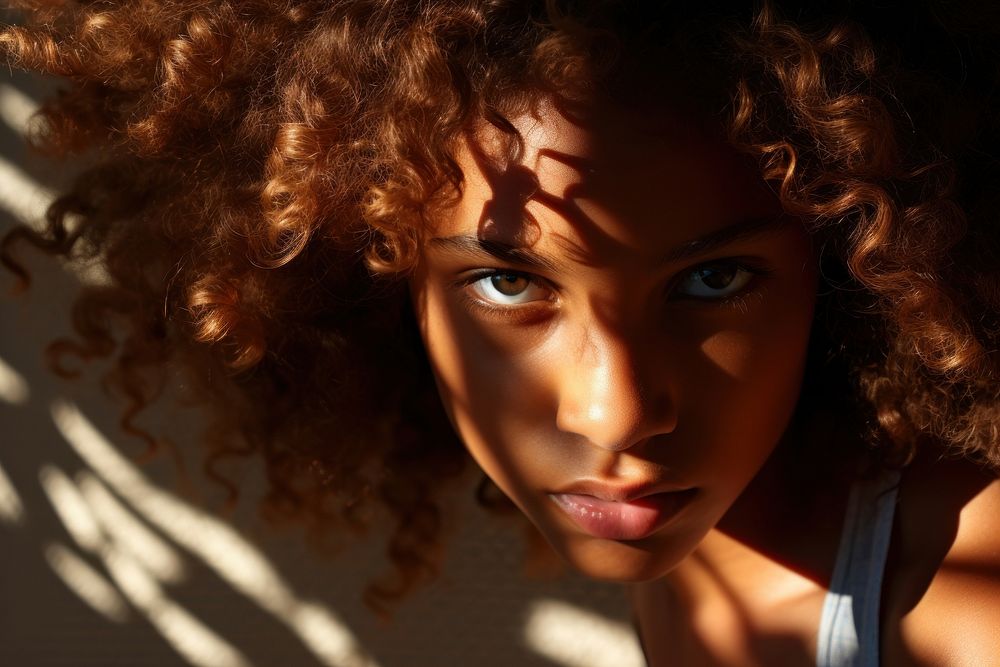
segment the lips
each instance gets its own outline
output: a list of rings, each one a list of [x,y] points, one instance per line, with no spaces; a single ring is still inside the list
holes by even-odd
[[[628,541],[642,539],[649,536],[667,524],[683,510],[695,495],[696,488],[643,495],[629,499],[616,500],[585,493],[561,493],[549,494],[552,499],[575,524],[585,532],[597,538]],[[620,494],[607,493],[603,496],[612,496]]]

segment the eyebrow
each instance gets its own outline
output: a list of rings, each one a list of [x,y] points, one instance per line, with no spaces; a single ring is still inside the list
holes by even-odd
[[[789,217],[782,215],[745,219],[744,220],[680,244],[671,249],[659,258],[658,264],[669,264],[704,255],[737,242],[753,239],[780,231],[788,225]],[[430,243],[434,246],[463,253],[486,254],[506,263],[517,264],[533,269],[553,272],[558,270],[557,262],[528,248],[498,240],[482,239],[472,234],[431,238]]]
[[[525,247],[496,240],[482,239],[472,235],[458,235],[446,237],[437,237],[430,240],[432,245],[465,253],[486,254],[506,263],[517,264],[533,269],[554,272],[558,269],[557,264],[550,259]]]
[[[702,236],[698,238],[684,242],[670,250],[660,258],[660,264],[666,264],[676,262],[709,253],[737,242],[753,239],[778,232],[788,226],[790,220],[788,216],[780,215],[746,219]]]

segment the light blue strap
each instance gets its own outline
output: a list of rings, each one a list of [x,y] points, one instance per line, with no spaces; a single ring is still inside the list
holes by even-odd
[[[860,481],[851,489],[835,566],[829,592],[824,600],[817,643],[817,667],[879,667],[879,613],[883,574],[891,536],[900,473],[892,470],[873,480]]]

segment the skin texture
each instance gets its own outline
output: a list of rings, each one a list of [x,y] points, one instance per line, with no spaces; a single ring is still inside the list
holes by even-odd
[[[813,250],[799,223],[785,217],[753,168],[722,143],[679,122],[663,120],[655,125],[608,109],[598,109],[585,121],[571,121],[550,107],[516,121],[526,143],[520,162],[502,169],[491,130],[472,134],[457,156],[466,182],[458,203],[441,214],[411,282],[417,316],[446,411],[473,457],[568,562],[590,577],[640,582],[662,576],[685,558],[730,509],[782,439],[798,397],[816,290]],[[689,500],[670,520],[639,540],[607,539],[581,529],[551,497],[583,483],[600,483],[627,495],[636,491],[684,491]],[[716,247],[695,243],[738,228],[746,232]],[[508,247],[503,260],[475,246]],[[503,273],[495,284],[483,271]],[[515,296],[506,299],[496,284]]]

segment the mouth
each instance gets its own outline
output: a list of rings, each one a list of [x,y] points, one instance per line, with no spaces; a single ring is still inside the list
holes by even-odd
[[[682,490],[654,493],[630,499],[615,500],[584,493],[554,493],[549,496],[561,510],[583,531],[597,538],[625,541],[640,540],[649,536],[662,528],[680,514],[696,495],[696,488]]]

